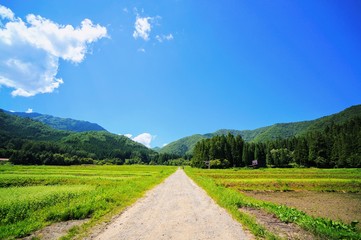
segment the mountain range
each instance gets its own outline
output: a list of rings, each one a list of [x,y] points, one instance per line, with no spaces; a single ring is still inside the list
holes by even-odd
[[[29,118],[39,122],[41,122],[55,129],[62,130],[78,132],[95,131],[106,131],[106,129],[95,123],[87,122],[89,121],[76,120],[69,118],[62,118],[44,114],[36,113],[17,112],[13,112],[2,110],[5,112],[9,114],[24,118]]]
[[[61,130],[55,129],[49,125],[43,123],[39,120],[35,120],[27,115],[20,117],[17,114],[6,112],[0,109],[0,149],[6,149],[1,153],[11,155],[12,152],[20,150],[27,151],[35,146],[37,152],[42,152],[41,148],[49,148],[45,151],[50,151],[54,148],[60,149],[62,152],[80,156],[90,156],[96,159],[114,158],[115,157],[125,159],[137,156],[145,160],[149,156],[155,154],[155,152],[141,144],[134,141],[124,136],[110,133],[106,131],[96,131],[93,126],[97,126],[84,121],[71,120],[65,119],[65,123],[72,123],[77,122],[86,124],[83,126],[91,126],[89,131],[78,131],[80,132]],[[42,114],[32,114],[33,117],[42,117]],[[47,119],[61,119],[49,115]],[[84,127],[78,130],[84,130]],[[8,156],[0,156],[1,157],[10,157]],[[50,143],[49,147],[46,143]]]
[[[61,141],[68,144],[71,142],[82,149],[91,149],[92,144],[96,144],[104,147],[103,149],[112,150],[112,147],[119,150],[123,146],[127,145],[126,149],[130,149],[135,146],[137,149],[145,147],[139,144],[134,142],[128,138],[107,132],[104,128],[95,123],[67,118],[63,118],[37,113],[11,112],[0,109],[2,113],[0,120],[1,127],[0,134],[7,136],[18,137],[27,139],[47,141],[50,140]],[[221,129],[215,132],[206,134],[197,134],[185,137],[170,143],[162,148],[155,148],[152,150],[166,154],[173,154],[181,156],[187,155],[191,155],[194,147],[199,140],[210,138],[217,135],[225,135],[229,133],[236,135],[241,135],[244,140],[248,142],[263,142],[278,139],[283,139],[296,136],[300,136],[314,130],[323,130],[332,123],[341,124],[355,117],[361,117],[361,105],[355,105],[335,114],[309,121],[305,121],[289,123],[278,123],[273,125],[250,130]],[[90,138],[94,139],[91,145],[83,142]],[[104,145],[105,139],[113,144]],[[77,144],[75,139],[82,139]],[[97,134],[90,132],[98,132]]]
[[[361,117],[361,105],[355,105],[344,110],[338,113],[313,120],[289,123],[279,123],[269,126],[259,128],[252,130],[242,130],[222,129],[213,133],[203,134],[197,134],[179,139],[179,140],[172,142],[157,151],[160,153],[175,154],[183,156],[183,155],[192,154],[194,147],[198,141],[218,135],[224,135],[230,133],[234,135],[241,135],[244,140],[248,142],[263,142],[271,140],[289,138],[289,137],[300,136],[314,130],[323,130],[332,123],[341,124],[355,117]]]

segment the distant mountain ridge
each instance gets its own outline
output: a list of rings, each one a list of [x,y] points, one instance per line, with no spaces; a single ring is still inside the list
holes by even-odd
[[[143,145],[132,140],[124,136],[110,133],[106,131],[98,131],[76,132],[55,129],[43,123],[28,117],[20,117],[14,114],[10,114],[0,109],[0,148],[10,149],[10,151],[17,150],[20,146],[26,142],[32,142],[53,143],[61,147],[63,152],[72,152],[76,155],[83,156],[91,156],[95,159],[100,159],[118,157],[120,158],[141,157],[145,158],[155,153],[153,150],[149,149]]]
[[[108,131],[96,123],[92,123],[87,121],[77,120],[69,118],[62,118],[44,114],[37,113],[15,112],[11,112],[3,110],[5,112],[9,114],[24,118],[29,118],[39,122],[41,122],[55,129],[60,130],[71,131],[76,132],[99,131]]]
[[[290,137],[303,135],[310,131],[321,130],[332,123],[341,124],[355,117],[361,117],[361,105],[355,105],[335,114],[308,121],[304,121],[289,123],[279,123],[269,126],[259,128],[252,130],[243,130],[221,129],[213,133],[203,134],[197,134],[179,139],[179,140],[172,142],[159,150],[160,153],[165,153],[183,155],[192,153],[194,147],[198,141],[218,135],[224,135],[230,133],[234,135],[241,135],[244,140],[248,142],[262,142],[270,140],[289,138]]]

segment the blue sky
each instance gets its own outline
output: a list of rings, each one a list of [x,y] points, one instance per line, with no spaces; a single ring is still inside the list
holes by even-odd
[[[191,134],[212,132],[222,128],[237,129],[252,129],[276,123],[309,120],[340,111],[347,107],[361,103],[361,2],[357,0],[338,1],[311,1],[267,0],[245,1],[234,0],[220,1],[166,0],[158,1],[129,1],[109,0],[105,1],[35,0],[0,0],[0,108],[17,111],[31,109],[36,112],[96,122],[111,132],[119,134],[130,134],[138,140],[153,147],[162,145]]]

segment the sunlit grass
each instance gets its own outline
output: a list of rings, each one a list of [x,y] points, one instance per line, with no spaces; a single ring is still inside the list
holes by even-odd
[[[360,169],[313,169],[246,169],[218,170],[202,171],[198,172],[199,175],[209,177],[215,180],[217,184],[221,184],[227,187],[231,187],[241,191],[314,191],[337,192],[361,192],[361,173]]]
[[[239,169],[213,170],[186,168],[186,173],[196,182],[207,191],[210,196],[220,205],[225,208],[237,219],[248,228],[257,236],[264,238],[271,239],[278,238],[273,233],[269,232],[257,223],[253,217],[239,211],[240,207],[248,207],[262,209],[277,216],[281,220],[285,222],[292,222],[313,233],[320,239],[361,239],[361,233],[357,231],[355,227],[341,222],[328,219],[311,217],[305,213],[294,208],[254,199],[243,194],[241,191],[251,190],[262,191],[326,191],[357,192],[361,192],[361,173],[360,169],[256,169]]]
[[[66,167],[50,166],[17,166],[1,165],[0,170],[0,239],[26,236],[30,233],[54,222],[89,218],[89,223],[84,226],[82,232],[108,214],[119,212],[143,195],[145,191],[158,184],[166,177],[175,171],[175,167],[155,166],[70,166]]]

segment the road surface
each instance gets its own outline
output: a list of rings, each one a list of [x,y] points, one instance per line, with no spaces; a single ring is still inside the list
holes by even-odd
[[[243,231],[241,224],[234,220],[225,210],[221,208],[199,187],[185,174],[183,170],[179,169],[162,183],[147,193],[145,197],[140,200],[121,214],[109,224],[97,235],[94,235],[87,239],[108,240],[116,239],[137,240],[147,239],[151,240],[166,239],[178,240],[196,239],[200,240],[207,239],[225,239],[229,240],[238,239],[254,239],[251,235]]]

